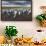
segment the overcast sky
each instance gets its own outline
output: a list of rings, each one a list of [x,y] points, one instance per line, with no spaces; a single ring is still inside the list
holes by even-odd
[[[29,1],[2,1],[2,5],[30,5],[32,3]]]
[[[17,6],[23,6],[30,7],[31,6],[31,2],[29,1],[2,1],[2,6],[12,6],[10,7]]]
[[[1,0],[4,1],[32,1],[30,0]]]

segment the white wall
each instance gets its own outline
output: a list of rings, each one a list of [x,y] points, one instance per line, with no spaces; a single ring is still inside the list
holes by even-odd
[[[19,31],[18,36],[21,36],[23,34],[25,36],[31,36],[31,34],[34,34],[36,31],[36,29],[44,29],[46,32],[46,28],[43,28],[39,26],[35,19],[36,15],[40,14],[41,13],[40,6],[42,6],[46,5],[46,0],[34,0],[32,1],[33,5],[33,9],[32,7],[33,11],[32,15],[33,13],[32,17],[32,21],[28,22],[30,21],[26,22],[28,21],[23,22],[19,21],[20,22],[13,21],[15,22],[6,22],[0,21],[0,35],[4,34],[4,30],[6,25],[13,25],[17,27],[18,31]],[[33,32],[34,33],[32,33],[32,32]]]

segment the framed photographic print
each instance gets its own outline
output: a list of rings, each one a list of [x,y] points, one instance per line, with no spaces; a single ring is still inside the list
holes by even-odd
[[[1,0],[1,21],[32,21],[32,0]]]

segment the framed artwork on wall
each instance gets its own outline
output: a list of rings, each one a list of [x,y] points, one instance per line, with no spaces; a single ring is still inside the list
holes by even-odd
[[[1,21],[32,21],[32,0],[1,0]]]

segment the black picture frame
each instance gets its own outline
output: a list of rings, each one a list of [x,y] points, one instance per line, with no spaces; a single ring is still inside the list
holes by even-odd
[[[2,0],[1,0],[1,21],[32,21],[32,0],[26,0],[29,1],[28,3],[30,2],[31,3],[30,5],[31,5],[31,7],[29,7],[29,10],[31,10],[31,12],[30,15],[27,15],[26,12],[28,13],[27,11],[25,12],[24,16],[23,14],[22,15],[19,15],[17,14],[15,18],[13,18],[14,14],[13,12],[14,12],[14,9],[12,7],[7,7],[5,6],[5,7],[2,7]],[[7,10],[9,11],[10,10],[10,8],[13,9],[13,12],[10,13],[10,15],[8,16],[8,13],[6,13]],[[3,11],[3,9],[6,9],[4,10],[5,11],[5,14],[2,11]],[[19,13],[21,11],[23,13],[21,10],[20,11],[18,10],[19,12],[16,13]],[[6,2],[5,2],[6,3]],[[11,3],[11,2],[10,2]],[[16,7],[15,7],[16,8]],[[28,7],[27,7],[28,8]],[[7,9],[8,8],[8,9]],[[19,9],[19,8],[18,8]],[[26,9],[26,8],[25,8]],[[28,10],[28,9],[27,10]],[[5,10],[6,10],[6,11]],[[18,15],[18,16],[17,16]],[[22,15],[23,15],[23,16]]]

